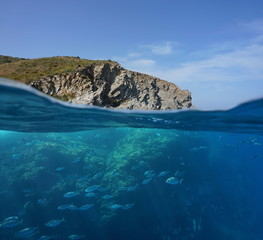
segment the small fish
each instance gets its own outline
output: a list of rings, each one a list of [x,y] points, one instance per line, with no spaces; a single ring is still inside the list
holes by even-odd
[[[157,174],[153,173],[151,174],[146,175],[146,178],[152,178]]]
[[[81,205],[83,206],[79,207],[79,210],[84,211],[89,209],[92,208],[93,204],[84,204],[86,205]]]
[[[58,219],[48,221],[45,225],[45,226],[50,227],[55,227],[59,225],[63,222],[65,222],[65,221],[64,217],[63,219],[57,220]]]
[[[21,154],[12,154],[12,159],[14,160],[18,160],[21,156]]]
[[[200,146],[199,149],[208,149],[208,146]]]
[[[154,174],[154,171],[153,170],[149,170],[145,172],[144,175],[145,176],[152,174]]]
[[[111,176],[115,176],[118,175],[118,171],[119,170],[115,169],[110,173]]]
[[[135,165],[131,167],[131,170],[136,170],[140,168],[140,166],[136,165]]]
[[[37,205],[38,204],[42,206],[48,205],[47,204],[47,199],[45,198],[41,198],[43,199],[38,199],[37,201]]]
[[[57,210],[64,210],[68,209],[68,207],[72,204],[64,204],[59,206],[58,205]]]
[[[54,239],[58,237],[56,236],[52,236],[42,235],[44,236],[40,236],[38,240],[45,240]]]
[[[114,210],[118,209],[123,208],[123,205],[118,204],[114,204],[109,207]]]
[[[195,233],[197,230],[197,223],[195,219],[193,219],[193,229]]]
[[[22,224],[23,221],[21,220],[22,221],[14,220],[8,220],[10,221],[5,221],[1,223],[0,224],[0,228],[11,228],[16,226],[20,224]]]
[[[178,170],[177,170],[174,175],[176,177],[180,177],[184,175],[184,173]]]
[[[57,167],[55,170],[59,172],[64,170],[66,168],[64,167]]]
[[[142,166],[146,164],[145,161],[140,161],[139,164],[139,166]]]
[[[208,147],[206,146],[200,146],[198,147],[194,147],[189,150],[193,152],[194,152],[206,149],[208,149]]]
[[[84,196],[87,197],[93,197],[97,196],[97,193],[91,192],[86,193]]]
[[[85,235],[71,235],[67,237],[70,239],[73,240],[81,239],[85,237]]]
[[[21,230],[15,234],[15,237],[25,238],[29,238],[37,234],[38,232],[38,228],[36,227],[27,227],[29,228],[25,228]]]
[[[80,157],[78,157],[74,159],[72,161],[73,164],[80,162]]]
[[[72,204],[66,209],[73,211],[80,209],[79,208]]]
[[[84,182],[87,180],[88,180],[89,176],[90,175],[85,175],[78,179],[79,181]]]
[[[143,180],[141,184],[147,184],[151,182],[152,178],[148,178],[144,180]]]
[[[194,152],[199,150],[199,148],[198,147],[194,147],[189,150],[192,152]]]
[[[164,171],[160,172],[157,176],[157,177],[161,177],[166,175],[169,174],[169,171]]]
[[[7,217],[7,218],[3,220],[3,222],[10,221],[18,221],[19,219],[19,217],[17,216],[9,216],[11,217]]]
[[[93,176],[93,180],[95,180],[101,177],[102,177],[103,173],[101,172],[98,173]]]
[[[91,185],[93,186],[89,186],[89,187],[85,189],[85,192],[91,192],[95,191],[101,187],[101,185]]]
[[[136,204],[133,203],[131,204],[127,204],[122,206],[122,209],[127,210],[131,208]]]
[[[138,189],[138,186],[136,185],[134,186],[128,187],[127,191],[132,192],[130,191],[134,191]]]
[[[71,204],[66,204],[58,206],[58,208],[56,209],[61,210],[77,210],[78,209],[75,205]]]
[[[119,187],[118,191],[127,191],[129,189],[127,187],[121,186],[123,187]]]
[[[80,194],[77,192],[68,192],[64,194],[64,197],[67,198],[72,198],[77,196]]]
[[[138,169],[144,165],[145,165],[145,162],[144,161],[140,161],[138,165],[135,165],[131,167],[131,170],[135,170]]]
[[[107,191],[107,188],[101,187],[97,190],[100,192],[104,192]]]
[[[33,189],[26,188],[21,191],[24,193],[29,193],[33,192]]]
[[[178,180],[178,179],[174,177],[171,177],[167,179],[166,182],[168,184],[175,185],[180,183],[181,185],[183,180],[184,179]]]
[[[101,199],[107,200],[113,198],[113,196],[111,195],[105,195],[101,197],[103,198]]]

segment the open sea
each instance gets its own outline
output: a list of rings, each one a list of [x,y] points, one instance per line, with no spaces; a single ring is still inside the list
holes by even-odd
[[[151,111],[113,110],[103,108],[65,103],[51,98],[27,86],[1,78],[0,83],[0,240],[17,240],[21,239],[44,240],[52,239],[63,240],[69,239],[98,240],[257,240],[263,240],[263,99],[244,103],[230,110],[216,111],[185,110]]]

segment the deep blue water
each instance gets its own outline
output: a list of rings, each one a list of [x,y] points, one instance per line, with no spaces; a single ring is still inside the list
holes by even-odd
[[[21,239],[79,239],[106,240],[118,239],[185,240],[263,240],[263,135],[263,99],[246,103],[227,111],[197,111],[199,110],[151,112],[133,111],[122,111],[68,104],[53,100],[28,87],[1,79],[0,84],[0,207],[0,240]]]

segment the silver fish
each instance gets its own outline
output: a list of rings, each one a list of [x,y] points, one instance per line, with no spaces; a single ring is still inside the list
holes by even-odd
[[[64,197],[67,198],[72,198],[77,196],[78,195],[80,194],[77,192],[68,192],[64,194]]]
[[[52,236],[42,235],[44,236],[40,236],[38,240],[45,240],[54,239],[58,237],[56,236]]]
[[[147,184],[151,182],[152,178],[148,178],[144,180],[143,180],[141,184]]]
[[[57,167],[55,170],[59,172],[65,169],[65,167]]]
[[[93,186],[89,186],[89,187],[85,189],[85,192],[91,192],[95,191],[101,187],[101,185],[91,185]]]
[[[57,220],[58,219],[48,221],[45,225],[45,226],[50,227],[55,227],[59,225],[63,222],[65,222],[65,221],[64,217],[63,219]]]
[[[85,237],[85,235],[78,235],[72,234],[74,235],[70,235],[68,238],[72,240],[74,240],[81,239]]]
[[[83,206],[79,207],[79,210],[84,211],[89,209],[94,205],[92,204],[84,204],[86,205],[81,205]]]
[[[18,221],[19,219],[19,217],[17,216],[9,216],[11,217],[7,217],[7,218],[3,220],[3,222],[10,221]]]
[[[175,185],[180,183],[181,185],[183,180],[184,179],[178,180],[180,179],[173,177],[171,177],[167,179],[166,182],[168,184]]]
[[[118,204],[114,204],[109,207],[114,210],[118,209],[123,208],[123,205]]]
[[[111,195],[105,195],[101,197],[103,198],[101,199],[107,200],[113,198],[113,196]]]
[[[77,210],[78,209],[75,205],[71,204],[66,204],[58,206],[58,208],[56,209],[61,210]]]
[[[149,170],[145,172],[144,173],[145,176],[152,174],[154,174],[154,171],[153,170]]]
[[[134,191],[138,189],[138,186],[136,185],[134,186],[128,187],[128,189],[127,190],[131,192],[132,191]]]
[[[16,237],[25,238],[29,238],[33,236],[38,233],[38,228],[36,227],[27,227],[29,228],[25,228],[21,230],[15,234]]]
[[[37,205],[38,204],[42,206],[48,205],[47,204],[47,199],[45,198],[41,198],[43,199],[38,199],[37,201]]]
[[[131,204],[127,204],[122,206],[122,209],[127,210],[131,208],[136,204],[133,203]]]
[[[101,177],[102,177],[103,173],[102,172],[98,172],[100,173],[95,174],[93,178],[93,180],[95,180]]]
[[[157,176],[157,177],[161,177],[166,175],[170,172],[168,171],[164,171],[160,172]]]
[[[15,220],[8,220],[10,221],[5,221],[1,223],[0,224],[0,228],[11,228],[16,226],[20,224],[22,224],[22,219],[21,221]]]
[[[97,196],[97,193],[91,192],[89,192],[85,194],[85,197],[93,197]]]

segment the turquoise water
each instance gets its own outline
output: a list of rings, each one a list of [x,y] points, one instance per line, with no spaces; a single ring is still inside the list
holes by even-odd
[[[53,100],[25,86],[2,79],[0,83],[0,150],[0,240],[21,239],[80,239],[109,240],[114,239],[191,240],[218,240],[263,240],[263,230],[262,226],[263,210],[262,206],[263,198],[263,99],[246,103],[227,111],[166,111],[162,112],[116,111],[100,108],[72,105]]]

